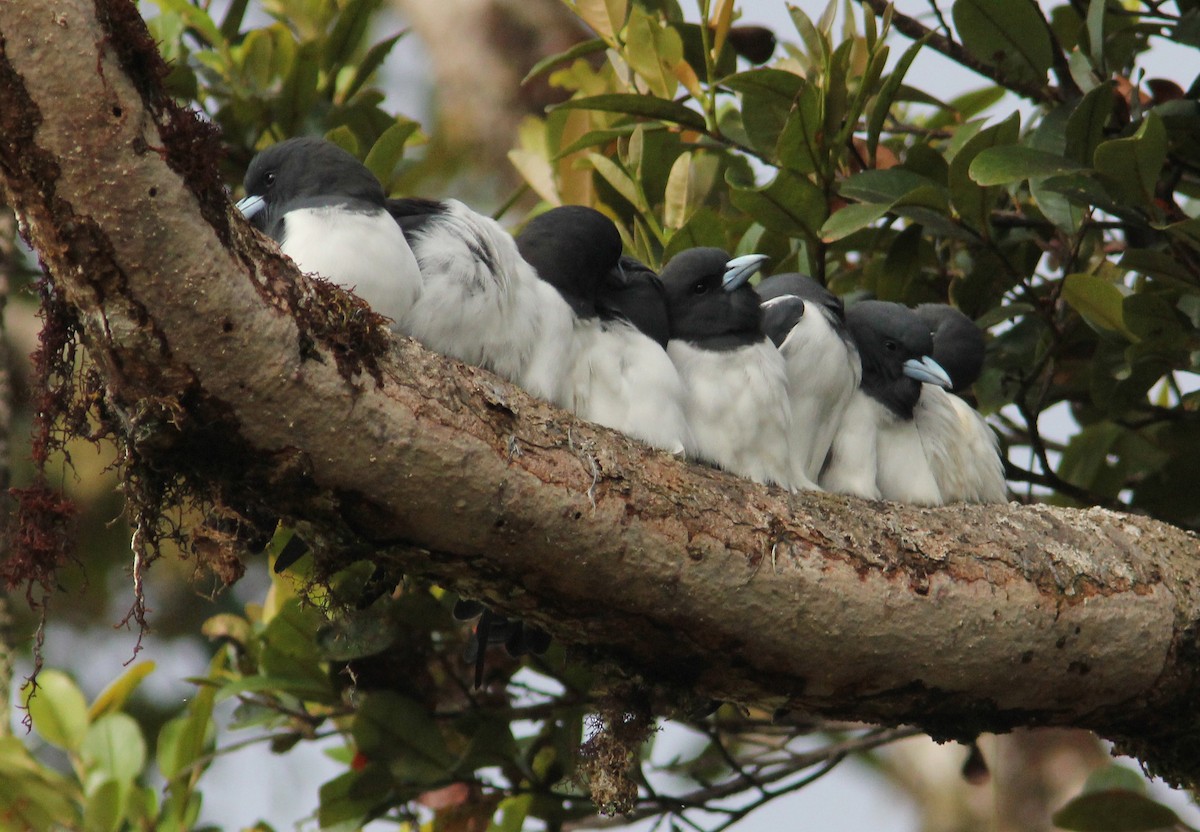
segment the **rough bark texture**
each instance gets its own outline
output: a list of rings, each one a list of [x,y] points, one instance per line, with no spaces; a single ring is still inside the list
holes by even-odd
[[[922,509],[821,494],[791,495],[681,462],[562,413],[488,375],[365,328],[338,292],[302,278],[238,217],[208,168],[210,143],[200,125],[166,105],[156,91],[152,45],[127,0],[0,3],[0,168],[5,190],[59,288],[79,311],[89,352],[104,370],[110,405],[158,465],[197,480],[216,481],[245,510],[303,519],[376,549],[375,557],[532,618],[569,643],[586,646],[666,690],[787,706],[838,718],[919,725],[936,737],[972,737],[977,731],[1041,725],[1088,727],[1111,738],[1178,781],[1196,775],[1196,623],[1200,616],[1200,547],[1195,536],[1155,521],[1103,511],[1010,506]]]

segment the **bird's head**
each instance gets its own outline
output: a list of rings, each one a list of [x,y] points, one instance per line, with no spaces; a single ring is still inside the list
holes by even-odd
[[[516,238],[519,253],[537,272],[542,279],[554,286],[579,315],[594,315],[597,294],[610,271],[618,267],[622,252],[622,239],[613,221],[599,211],[586,206],[570,205],[553,208],[531,219]]]
[[[237,207],[258,229],[267,230],[291,208],[343,199],[348,203],[362,203],[384,207],[384,190],[374,175],[351,154],[334,144],[319,138],[301,137],[278,143],[257,154],[249,165],[243,181],[246,197],[239,201]]]
[[[927,303],[917,306],[914,311],[931,331],[933,339],[933,357],[950,375],[955,393],[969,388],[981,374],[985,355],[986,344],[983,331],[966,315],[954,307],[944,304]]]
[[[899,304],[880,301],[862,301],[846,311],[846,321],[859,351],[862,364],[862,389],[902,418],[910,418],[925,382],[949,389],[952,385],[948,373],[932,358],[933,340],[927,324],[909,308]]]
[[[666,266],[661,275],[665,291],[672,338],[685,340],[710,349],[725,349],[752,343],[762,338],[761,315],[758,296],[747,281],[766,259],[765,255],[747,255],[733,259],[723,250],[712,248],[693,248],[677,254]]]

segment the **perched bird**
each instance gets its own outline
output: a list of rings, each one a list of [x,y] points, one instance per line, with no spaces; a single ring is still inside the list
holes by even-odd
[[[568,405],[564,382],[572,357],[574,315],[565,300],[520,256],[515,241],[499,224],[456,200],[436,201],[412,198],[387,200],[387,208],[406,237],[419,265],[423,289],[407,315],[400,320],[400,328],[432,349],[493,371],[521,386],[529,392],[564,407]]]
[[[584,206],[563,206],[549,210],[531,220],[517,238],[518,249],[526,261],[534,266],[539,276],[557,290],[574,313],[572,360],[565,379],[565,407],[583,418],[620,431],[671,453],[683,454],[691,438],[683,410],[683,383],[663,347],[628,320],[622,310],[627,307],[649,319],[654,311],[641,308],[657,301],[660,316],[665,319],[665,304],[645,275],[640,281],[625,274],[621,262],[622,241],[614,223],[602,213]]]
[[[756,288],[762,302],[764,330],[785,358],[788,378],[788,395],[792,416],[792,444],[793,464],[814,482],[818,479],[842,416],[861,380],[862,368],[857,349],[845,324],[845,312],[841,299],[810,277],[794,273],[772,275],[761,281]]]
[[[1002,503],[1007,501],[1006,481],[997,436],[980,414],[963,399],[935,385],[925,385],[914,411],[914,420],[930,466],[944,502]],[[933,338],[933,357],[948,373],[955,393],[970,388],[982,370],[985,346],[983,332],[963,313],[945,304],[924,304],[913,310],[930,330]]]
[[[793,468],[789,442],[793,430],[787,395],[787,375],[783,357],[763,331],[759,297],[747,281],[766,258],[762,255],[747,255],[731,259],[727,253],[717,248],[693,248],[674,256],[661,273],[672,329],[667,351],[685,382],[685,411],[696,445],[688,454],[755,481],[775,484],[791,489],[814,487],[802,471]]]
[[[279,142],[254,156],[243,179],[247,196],[236,205],[251,223],[278,242],[281,249],[304,272],[315,273],[359,295],[377,312],[399,322],[409,311],[422,289],[417,261],[402,232],[388,212],[382,186],[372,173],[350,153],[321,138],[303,137]]]
[[[665,350],[670,337],[670,324],[666,301],[665,289],[657,273],[634,257],[624,255],[619,259],[618,268],[609,272],[597,297],[597,307],[601,317],[617,317],[625,319],[657,343]]]
[[[873,499],[885,499],[929,505],[941,505],[942,498],[914,421],[914,410],[921,395],[923,383],[949,389],[950,378],[931,356],[933,340],[928,326],[910,309],[899,304],[879,301],[863,301],[846,310],[846,324],[858,348],[862,369],[861,383],[841,419],[820,484],[828,490]]]

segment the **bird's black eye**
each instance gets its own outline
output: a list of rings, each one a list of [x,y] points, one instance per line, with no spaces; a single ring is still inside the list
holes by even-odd
[[[885,348],[889,351],[894,351],[897,349],[897,345],[895,341],[891,340],[886,340],[884,343]]]
[[[703,282],[699,282],[693,286],[693,294],[698,295],[702,295],[708,293],[708,287],[707,283]]]
[[[267,172],[264,177],[264,182],[268,188],[274,185],[276,178],[276,172]]]

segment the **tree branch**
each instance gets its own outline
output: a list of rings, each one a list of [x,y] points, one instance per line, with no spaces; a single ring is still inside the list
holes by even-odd
[[[239,218],[208,167],[213,145],[202,124],[171,108],[157,86],[154,45],[129,0],[0,3],[0,179],[59,290],[78,312],[86,345],[105,378],[107,404],[152,470],[212,489],[244,514],[304,519],[318,534],[360,546],[321,553],[330,568],[364,554],[531,618],[568,644],[583,645],[684,705],[694,696],[751,701],[835,718],[919,726],[940,739],[1021,725],[1070,725],[1095,729],[1176,781],[1194,777],[1200,570],[1197,537],[1163,523],[1101,510],[982,506],[925,509],[816,493],[791,495],[672,458],[537,401],[485,372],[427,352],[409,340],[387,340],[342,293],[301,275]]]
[[[1042,103],[1054,103],[1060,99],[1059,91],[1046,85],[1008,78],[995,66],[981,60],[958,43],[928,27],[916,20],[893,9],[891,13],[894,26],[900,32],[914,41],[929,36],[928,45],[952,60],[995,83],[1025,98]],[[890,5],[889,0],[857,0],[861,5],[865,5],[876,15],[881,17]]]

